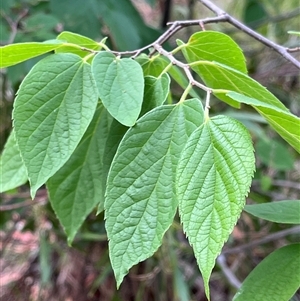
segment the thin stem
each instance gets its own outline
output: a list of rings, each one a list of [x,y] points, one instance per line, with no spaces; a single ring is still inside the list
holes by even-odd
[[[270,242],[270,241],[274,241],[292,234],[300,234],[300,226],[296,226],[291,228],[274,233],[273,233],[262,238],[258,239],[246,244],[232,248],[226,249],[222,251],[222,254],[230,254],[243,252],[244,250],[252,248],[258,245],[264,244]]]
[[[241,287],[241,283],[237,278],[235,275],[227,265],[225,256],[223,255],[225,254],[220,254],[217,259],[217,263],[220,268],[230,284],[237,289],[238,289]]]
[[[28,200],[21,202],[13,204],[3,205],[0,206],[0,212],[3,211],[8,211],[17,209],[28,206],[32,206],[37,204],[42,205],[46,203],[47,201],[47,197],[43,198],[39,198],[34,200]]]
[[[163,70],[159,76],[160,77],[165,73],[169,72],[167,71],[174,65],[171,63],[169,63]]]
[[[189,93],[192,88],[192,86],[190,83],[184,91],[178,103],[181,103],[185,100]]]
[[[210,101],[211,91],[208,90],[206,96],[206,101],[205,106],[204,115],[206,122],[209,118],[209,113],[210,105]]]
[[[198,82],[194,79],[190,70],[190,66],[187,64],[183,63],[175,58],[172,54],[163,49],[162,46],[158,45],[159,44],[154,44],[154,47],[157,52],[164,56],[168,58],[173,65],[177,65],[179,67],[183,69],[189,81],[189,82],[192,86],[196,86],[200,88],[205,91],[211,91],[211,89],[202,84]]]
[[[12,44],[16,36],[18,30],[18,26],[21,20],[27,15],[29,10],[27,9],[23,9],[25,10],[21,11],[17,18],[14,21],[2,11],[1,13],[2,17],[6,20],[11,29],[11,33],[7,42],[7,44]]]

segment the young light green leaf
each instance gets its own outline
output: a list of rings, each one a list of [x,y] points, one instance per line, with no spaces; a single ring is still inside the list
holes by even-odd
[[[232,91],[226,94],[227,96],[241,103],[245,103],[253,106],[269,123],[278,133],[281,137],[287,141],[292,147],[300,153],[300,118],[294,115],[287,110],[287,108],[278,105],[278,103],[272,102],[267,102],[264,98],[264,101],[250,97]]]
[[[98,100],[96,88],[91,72],[90,65],[82,61],[79,56],[72,54],[56,54],[45,58],[37,63],[31,70],[22,83],[18,92],[14,105],[13,115],[16,138],[28,175],[31,186],[31,195],[34,197],[36,190],[61,168],[70,157],[73,152],[80,141],[90,122],[94,114]]]
[[[240,47],[227,35],[219,32],[209,31],[201,31],[193,34],[185,45],[184,49],[185,53],[189,58],[189,60],[194,62],[199,61],[215,61],[226,65],[247,74],[246,60]]]
[[[232,230],[245,204],[245,197],[249,189],[255,166],[255,162],[251,138],[245,127],[234,119],[224,116],[217,116],[208,120],[190,136],[181,154],[177,170],[176,179],[177,194],[179,201],[179,212],[184,229],[192,246],[204,280],[206,294],[209,298],[209,288],[208,284],[210,275],[215,263],[216,258]]]
[[[268,203],[257,204],[251,205],[246,205],[243,210],[259,218],[278,223],[295,224],[300,224],[300,200],[283,200],[285,201],[280,201]]]
[[[191,63],[192,68],[203,80],[206,85],[211,88],[217,91],[213,91],[214,95],[223,101],[233,106],[239,108],[241,104],[225,94],[229,91],[237,92],[241,94],[261,101],[265,103],[276,107],[283,110],[288,111],[282,103],[271,93],[264,87],[247,75],[239,71],[225,65],[216,62],[202,61],[195,62],[188,54],[183,47],[183,53],[189,63]],[[220,92],[216,90],[220,88]]]
[[[168,75],[164,73],[161,77],[147,76],[145,76],[144,81],[145,79],[144,96],[143,103],[141,112],[141,116],[152,109],[163,104],[167,98],[170,88],[170,79]]]
[[[81,46],[82,47],[93,50],[100,50],[101,48],[99,44],[95,41],[87,37],[74,33],[66,31],[63,31],[65,32],[61,32],[57,37],[57,40],[59,40]],[[82,50],[76,48],[71,46],[63,46],[55,50],[56,53],[67,52],[76,54],[82,57],[85,57],[89,52]]]
[[[299,154],[300,152],[300,118],[288,112],[284,113],[277,110],[267,108],[259,107],[254,107],[268,122],[282,138],[288,142]]]
[[[102,170],[103,164],[102,162],[105,142],[107,138],[110,119],[106,110],[100,105],[97,109],[93,119],[79,144],[69,159],[57,173],[48,180],[47,185],[50,197],[50,201],[53,208],[68,237],[68,243],[71,244],[78,230],[88,215],[95,207],[100,202],[104,204],[104,192],[102,188]]]
[[[176,166],[182,149],[189,136],[203,121],[203,108],[198,99],[192,99],[182,103],[157,107],[139,119],[135,126],[128,130],[120,144],[114,159],[108,176],[105,205],[106,226],[109,242],[109,249],[112,266],[119,286],[130,268],[134,265],[152,255],[161,244],[163,235],[171,224],[177,209],[177,200],[174,186]]]
[[[54,40],[53,41],[45,43],[36,42],[12,44],[0,47],[0,68],[3,68],[15,65],[22,62],[27,60],[41,55],[57,49],[62,46],[63,42]]]
[[[129,58],[119,59],[109,52],[101,51],[95,57],[92,63],[92,70],[98,90],[98,94],[104,105],[112,116],[121,123],[127,126],[133,126],[140,114],[143,100],[144,84],[143,72],[141,66],[135,61]]]
[[[250,273],[233,299],[233,301],[289,301],[295,293],[299,287],[300,279],[300,243],[295,244],[291,244],[283,247],[275,251],[268,256]]]
[[[276,104],[270,103],[244,95],[236,92],[231,91],[225,94],[227,96],[240,103],[242,103],[250,105],[254,107],[259,107],[271,109],[277,111],[281,113],[287,113],[288,109],[286,108],[283,109],[282,106],[278,106],[278,105],[277,101]],[[218,94],[218,92],[215,93]]]
[[[17,187],[27,182],[27,174],[26,169],[21,157],[19,149],[16,142],[14,130],[13,129],[5,145],[2,153],[0,159],[0,193]]]

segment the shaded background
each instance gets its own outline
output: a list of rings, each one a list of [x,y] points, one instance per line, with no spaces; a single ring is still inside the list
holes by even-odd
[[[47,192],[41,188],[35,200],[30,200],[28,186],[24,185],[18,189],[0,195],[1,251],[0,265],[1,271],[0,298],[4,300],[65,300],[69,301],[120,300],[173,300],[177,301],[196,300],[205,300],[202,280],[192,250],[183,233],[177,216],[172,226],[165,235],[162,247],[149,259],[132,268],[118,292],[109,261],[103,215],[96,217],[94,211],[88,218],[77,235],[72,248],[67,246],[65,236],[47,200]],[[204,18],[214,15],[196,0],[147,0],[104,0],[3,0],[0,6],[0,45],[19,42],[53,40],[61,32],[67,30],[87,36],[99,41],[107,35],[109,48],[116,50],[134,50],[154,41],[165,29],[166,21]],[[221,112],[239,119],[248,127],[252,135],[256,152],[256,171],[251,191],[247,199],[247,204],[300,198],[300,158],[251,108],[244,106],[242,111],[234,110],[218,100],[212,100],[212,115]],[[236,291],[235,287],[223,272],[229,268],[241,282],[257,264],[271,252],[289,242],[299,241],[300,234],[288,234],[292,226],[267,222],[243,213],[238,223],[224,248],[226,255],[225,267],[220,261],[215,268],[210,281],[212,301],[231,300]],[[246,57],[250,75],[269,89],[296,115],[300,115],[299,71],[275,52],[227,24],[207,24],[206,29],[222,31],[230,35],[243,49]],[[289,30],[300,31],[300,8],[298,0],[281,1],[268,1],[245,0],[241,1],[213,1],[223,9],[273,41],[287,47],[299,47],[299,37],[287,34]],[[16,91],[21,81],[31,68],[41,58],[37,58],[6,69],[1,69],[0,88],[0,149],[2,149],[11,129],[11,112]],[[195,26],[181,30],[164,47],[175,47],[175,37],[186,41],[193,32],[199,31],[200,27]],[[174,103],[180,96],[182,89],[175,85],[171,88]],[[299,293],[293,297],[293,301],[300,300]]]

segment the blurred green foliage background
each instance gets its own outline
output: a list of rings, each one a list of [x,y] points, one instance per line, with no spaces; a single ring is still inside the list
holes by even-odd
[[[34,202],[29,199],[28,185],[1,195],[1,265],[3,278],[0,297],[9,300],[181,300],[205,300],[202,281],[195,260],[177,218],[167,234],[163,245],[153,257],[133,268],[119,291],[115,290],[115,284],[109,261],[103,216],[90,216],[76,237],[73,248],[67,247],[64,235],[47,200],[47,192],[42,188]],[[155,40],[164,30],[163,17],[168,15],[170,20],[198,19],[213,15],[196,0],[173,0],[170,8],[165,0],[117,0],[3,0],[0,6],[0,45],[29,41],[43,41],[56,38],[61,31],[72,31],[99,41],[107,35],[110,49],[122,51],[137,49]],[[247,126],[253,137],[257,162],[255,177],[247,203],[261,203],[279,200],[300,199],[300,157],[253,111],[247,107],[240,111],[234,110],[216,100],[212,100],[212,113],[222,112],[238,119]],[[243,48],[246,57],[250,75],[269,89],[296,115],[300,115],[299,71],[272,50],[227,24],[210,24],[205,28],[227,33]],[[266,0],[218,1],[213,2],[235,17],[273,41],[287,47],[299,47],[299,36],[287,34],[289,30],[300,31],[300,12],[299,1]],[[21,81],[40,57],[0,71],[0,149],[2,149],[11,129],[11,114],[15,94]],[[276,239],[237,254],[229,252],[228,262],[241,282],[253,268],[269,253],[286,242],[299,240],[299,233]],[[225,248],[230,248],[286,229],[292,226],[271,223],[257,219],[244,213]],[[231,300],[236,289],[226,280],[221,266],[217,265],[212,276],[212,300]],[[191,33],[199,31],[200,27],[188,27],[181,31],[167,43],[174,45],[176,36],[186,41]],[[173,86],[173,98],[179,97],[181,88]],[[293,301],[300,300],[300,294],[294,296]],[[299,57],[299,52],[294,55]]]

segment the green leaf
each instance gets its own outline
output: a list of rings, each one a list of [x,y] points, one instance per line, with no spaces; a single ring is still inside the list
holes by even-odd
[[[233,299],[233,301],[289,301],[295,293],[299,287],[300,279],[300,243],[295,244],[291,244],[283,247],[275,251],[268,256],[250,273]]]
[[[118,120],[113,119],[110,127],[108,137],[110,138],[106,140],[106,141],[103,158],[103,181],[102,185],[105,192],[106,188],[106,184],[109,170],[114,157],[116,153],[118,147],[121,141],[128,129],[129,128],[125,126],[117,121]],[[100,203],[97,210],[97,214],[98,214],[104,210],[104,204]]]
[[[60,41],[50,41],[52,42],[42,43],[37,42],[25,43],[13,44],[0,47],[0,67],[3,68],[15,65],[22,62],[49,52],[58,48],[62,46],[63,43]]]
[[[233,101],[231,97],[227,96],[227,93],[231,91],[237,92],[243,95],[259,100],[264,103],[274,106],[285,111],[288,111],[284,105],[271,93],[264,87],[247,75],[239,71],[225,65],[215,62],[203,61],[195,62],[191,59],[189,57],[184,48],[183,47],[183,52],[188,62],[191,63],[192,68],[203,80],[207,86],[215,90],[213,91],[214,95],[223,101],[233,106],[239,108],[241,103]]]
[[[193,34],[189,39],[188,43],[184,44],[185,45],[184,50],[185,55],[188,57],[190,62],[202,61],[214,61],[226,65],[247,74],[246,60],[240,47],[227,35],[219,32],[209,31],[201,31]]]
[[[251,23],[254,24],[251,22],[256,22],[261,20],[265,18],[268,18],[268,14],[262,2],[258,0],[250,0],[249,2],[248,0],[244,8],[244,14],[243,18],[245,23],[251,27]]]
[[[93,50],[100,50],[101,48],[99,44],[93,40],[87,37],[81,35],[66,31],[64,31],[57,36],[57,40],[66,41],[64,42],[70,43],[81,46],[82,47]],[[69,46],[64,46],[55,50],[56,53],[67,52],[76,54],[82,57],[85,57],[89,52],[74,48],[75,47]]]
[[[150,57],[144,54],[139,55],[136,59],[142,67],[144,75],[145,76],[150,75],[155,77],[159,77],[163,71],[169,64],[170,63],[168,59],[162,56],[156,56],[149,58]],[[168,70],[168,74],[184,89],[188,86],[189,82],[185,75],[182,71],[182,69],[178,68],[178,67],[174,65]],[[199,96],[194,89],[191,89],[189,93],[190,96],[194,98],[200,98]]]
[[[31,186],[31,195],[34,197],[36,190],[61,168],[70,157],[78,144],[92,119],[98,102],[96,87],[92,77],[90,65],[84,62],[79,56],[72,54],[54,54],[38,62],[31,70],[22,83],[18,92],[14,105],[13,115],[16,138],[22,157],[28,172],[28,175]]]
[[[300,118],[288,112],[284,113],[276,110],[265,108],[260,108],[256,107],[255,109],[262,115],[275,130],[281,137],[285,140],[300,154]]]
[[[135,123],[141,111],[144,89],[144,80],[141,66],[133,60],[129,58],[125,58],[121,59],[108,52],[102,51],[97,54],[94,59],[92,65],[92,70],[98,90],[98,94],[104,105],[112,116],[121,123],[127,126],[133,126]]]
[[[5,145],[2,153],[0,159],[0,193],[17,187],[27,182],[27,175],[25,166],[21,158],[19,149],[16,142],[14,130],[13,130],[10,135]]]
[[[141,115],[143,115],[154,108],[163,104],[167,98],[168,94],[170,90],[170,79],[168,75],[164,73],[161,77],[147,76],[145,76],[144,98],[141,113]]]
[[[204,280],[206,295],[209,296],[209,288],[208,284],[210,275],[215,263],[215,259],[220,252],[224,243],[228,238],[245,204],[245,197],[249,189],[255,166],[255,162],[251,138],[245,127],[237,121],[225,116],[217,116],[208,120],[190,136],[181,155],[177,170],[176,181],[177,193],[179,201],[179,212],[184,229],[192,246]]]
[[[280,201],[268,203],[259,204],[251,205],[246,205],[244,208],[245,211],[259,218],[278,223],[295,224],[300,224],[300,200],[283,200],[285,201]]]
[[[49,0],[49,8],[52,15],[56,16],[59,20],[63,20],[63,24],[64,30],[70,30],[83,35],[88,36],[92,38],[100,38],[101,36],[102,18],[100,10],[101,2],[103,1],[93,0],[85,0],[84,3],[80,0]]]
[[[71,244],[78,230],[88,215],[95,207],[99,203],[104,204],[104,192],[102,188],[102,179],[103,155],[105,143],[107,138],[110,119],[106,111],[103,106],[99,106],[96,111],[95,115],[81,141],[70,158],[56,174],[48,180],[47,185],[50,197],[51,204],[68,237],[68,243]]]
[[[265,101],[261,101],[261,100],[246,96],[242,94],[235,92],[231,91],[225,94],[227,96],[240,103],[242,103],[250,105],[254,107],[265,108],[271,109],[276,111],[279,112],[287,113],[288,109],[284,107],[283,109],[282,105],[283,107],[283,104],[281,105],[277,102],[272,103],[272,102],[269,103]],[[219,93],[217,92],[216,92],[217,94]]]
[[[99,6],[99,15],[101,15],[101,18],[108,27],[113,40],[113,44],[120,50],[134,50],[151,43],[159,37],[160,33],[157,29],[152,28],[146,25],[142,17],[132,2],[127,0],[117,0],[119,1],[112,0],[100,1],[94,0]],[[71,1],[71,6],[74,0],[68,0]]]
[[[234,92],[230,92],[225,95],[241,103],[245,103],[253,106],[269,123],[277,132],[280,136],[284,139],[296,150],[300,153],[300,118],[299,118],[288,111],[282,104],[271,99],[269,101],[265,98],[255,99],[256,98],[246,96],[239,93]]]
[[[23,35],[22,34],[22,38],[24,41],[26,37],[28,42],[28,40],[39,41],[43,41],[51,39],[55,39],[55,33],[56,29],[60,22],[60,20],[51,14],[47,14],[42,12],[37,12],[35,13],[30,13],[28,17],[26,19],[24,31],[25,32],[29,34],[29,36]]]
[[[177,207],[177,201],[174,184],[176,167],[181,151],[190,134],[203,122],[203,108],[198,99],[192,99],[176,105],[169,105],[157,107],[139,119],[135,126],[128,130],[120,144],[114,159],[108,176],[105,205],[106,226],[109,242],[109,249],[112,266],[119,286],[130,268],[134,265],[152,255],[161,244],[163,235],[172,223]]]

